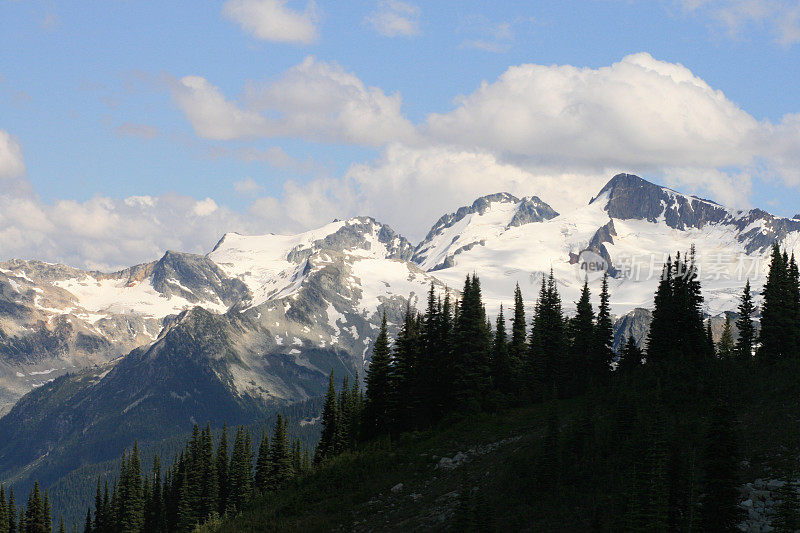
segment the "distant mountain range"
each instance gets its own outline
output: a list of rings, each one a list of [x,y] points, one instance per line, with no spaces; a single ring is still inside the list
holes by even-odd
[[[322,394],[330,371],[363,375],[382,312],[397,326],[408,303],[421,307],[431,282],[438,292],[457,291],[467,274],[478,273],[489,314],[511,302],[515,283],[519,283],[530,311],[543,276],[552,269],[569,312],[587,273],[582,269],[586,255],[602,258],[610,273],[613,310],[618,315],[616,335],[646,336],[650,304],[664,258],[696,246],[708,316],[735,310],[745,277],[750,277],[756,294],[764,281],[769,246],[776,240],[790,251],[800,252],[800,220],[778,217],[758,209],[738,211],[656,185],[628,173],[614,176],[585,207],[560,215],[536,195],[520,199],[507,193],[491,194],[440,218],[418,246],[368,216],[335,222],[298,235],[245,236],[229,232],[206,256],[168,251],[160,260],[112,273],[89,272],[39,261],[12,260],[0,264],[0,412],[8,412],[0,422],[0,478],[20,478],[68,455],[74,466],[114,456],[136,439],[159,440],[194,422],[247,421],[276,407]],[[596,297],[599,279],[589,279]]]

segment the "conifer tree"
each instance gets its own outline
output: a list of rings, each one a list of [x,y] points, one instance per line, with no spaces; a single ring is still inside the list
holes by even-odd
[[[648,364],[660,365],[668,362],[672,338],[673,299],[672,288],[672,260],[668,258],[662,269],[662,274],[654,298],[654,304],[652,312],[652,317],[647,339],[647,360]]]
[[[229,484],[229,461],[228,452],[227,429],[226,424],[223,423],[223,427],[217,448],[216,457],[216,469],[218,481],[218,510],[220,515],[224,514],[228,506]]]
[[[727,312],[725,315],[725,322],[724,329],[717,347],[717,353],[721,359],[729,359],[733,357],[735,353],[735,348],[731,326],[730,316]]]
[[[58,531],[60,533],[66,533],[64,520],[63,516],[61,516],[60,521],[60,523]]]
[[[527,325],[525,316],[524,303],[521,290],[518,283],[515,285],[514,298],[514,305],[511,332],[511,337],[509,345],[509,357],[511,376],[511,381],[513,390],[518,391],[522,388],[523,382],[523,374],[525,367],[525,362],[528,349],[527,344]]]
[[[257,491],[264,492],[268,489],[269,479],[271,468],[269,442],[269,438],[266,431],[262,431],[262,436],[258,451],[255,474],[254,485]]]
[[[25,529],[26,533],[50,533],[50,524],[45,522],[45,507],[38,481],[36,481],[28,499],[27,506],[25,513]]]
[[[12,485],[9,489],[8,508],[7,506],[8,518],[8,529],[9,533],[16,533],[21,530],[18,529],[17,522],[17,512],[13,486]]]
[[[0,484],[0,533],[7,533],[8,529],[8,510],[6,501],[5,488],[3,484]]]
[[[485,311],[483,306],[480,282],[476,274],[466,278],[461,302],[458,321],[455,325],[454,352],[455,358],[453,366],[454,376],[454,398],[460,408],[469,411],[478,410],[483,406],[490,388],[490,332],[487,328]]]
[[[529,346],[530,352],[528,360],[534,398],[543,399],[564,394],[567,370],[564,363],[566,347],[565,322],[554,276],[551,269],[549,277],[542,280],[540,292],[535,308]]]
[[[590,298],[590,293],[587,279],[583,285],[579,300],[576,304],[576,315],[569,321],[570,351],[567,371],[570,378],[570,388],[572,393],[580,393],[584,391],[591,381],[595,381],[598,375],[603,371],[599,345],[594,322],[595,317]]]
[[[380,330],[375,342],[372,359],[366,373],[366,387],[363,426],[366,438],[388,431],[388,419],[390,411],[391,379],[391,361],[386,316],[385,311],[382,317]]]
[[[92,527],[92,522],[93,524],[91,509],[87,507],[87,512],[83,532],[86,533],[91,533],[94,531]]]
[[[707,351],[712,357],[716,355],[716,351],[711,322],[711,319],[709,318],[706,323],[706,330],[705,337],[707,341]]]
[[[508,394],[512,392],[511,373],[511,368],[508,350],[508,344],[505,321],[502,303],[496,321],[495,334],[493,340],[492,358],[493,376],[493,383],[495,390],[503,394]]]
[[[600,303],[598,310],[595,332],[596,346],[595,360],[592,365],[592,374],[602,382],[610,370],[610,365],[614,357],[613,344],[614,339],[613,332],[613,323],[611,317],[611,312],[609,288],[608,283],[608,273],[606,270],[603,275],[601,286]]]
[[[293,475],[291,458],[288,446],[288,439],[286,431],[286,424],[284,418],[279,414],[275,424],[270,452],[270,457],[271,469],[269,479],[269,487],[274,490],[280,487],[288,481]]]
[[[229,488],[228,505],[230,509],[237,510],[241,510],[248,501],[250,496],[252,487],[251,474],[251,464],[250,451],[247,445],[247,437],[245,429],[240,426],[235,436],[228,477]]]
[[[393,364],[391,368],[391,380],[392,394],[390,406],[392,430],[397,433],[414,427],[419,397],[419,369],[418,365],[420,341],[417,317],[409,302],[406,308],[405,318],[395,341],[393,353]]]
[[[335,387],[333,370],[331,370],[329,378],[329,384],[326,395],[322,413],[322,430],[320,439],[316,449],[315,460],[318,463],[327,457],[331,457],[337,453],[336,447],[337,441],[339,407],[337,401],[337,396]]]
[[[752,319],[755,310],[750,291],[750,281],[747,279],[740,301],[738,308],[739,316],[736,323],[739,334],[736,344],[736,351],[739,358],[746,361],[751,359],[754,347],[756,334]]]
[[[772,247],[771,260],[768,276],[763,289],[763,302],[761,312],[761,326],[759,338],[760,344],[758,355],[763,362],[771,363],[784,358],[787,354],[786,343],[786,333],[791,329],[789,305],[787,299],[787,287],[788,283],[787,266],[776,242]]]
[[[624,346],[621,351],[617,364],[617,370],[622,375],[631,375],[640,367],[642,360],[643,354],[637,345],[633,335],[629,335]]]
[[[132,533],[140,531],[143,523],[143,505],[141,471],[138,450],[138,443],[135,443],[130,456],[126,461],[124,457],[120,474],[119,501],[119,531]]]

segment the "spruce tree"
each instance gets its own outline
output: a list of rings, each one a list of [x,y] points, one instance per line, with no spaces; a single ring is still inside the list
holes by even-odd
[[[494,389],[502,394],[510,394],[512,390],[512,373],[508,349],[508,344],[505,321],[502,303],[496,321],[495,334],[493,339],[492,356],[492,372]]]
[[[0,484],[0,533],[7,533],[8,529],[8,510],[6,501],[5,486],[2,484]]]
[[[717,353],[721,359],[731,359],[735,353],[735,348],[731,326],[730,316],[727,312],[725,315],[725,322],[724,329],[717,347]]]
[[[248,501],[252,490],[251,469],[252,468],[249,448],[247,446],[247,437],[245,429],[240,426],[237,431],[234,441],[233,450],[230,464],[228,481],[229,485],[228,508],[235,510],[241,510]]]
[[[633,335],[629,335],[621,351],[617,364],[617,372],[626,376],[633,374],[641,365],[643,354],[637,345]]]
[[[568,373],[565,363],[565,352],[567,348],[565,329],[565,321],[554,276],[552,270],[547,280],[543,279],[538,300],[535,307],[529,347],[528,368],[533,397],[537,399],[551,398],[555,395],[563,395],[566,391],[565,384]]]
[[[138,443],[134,443],[134,447],[128,460],[123,459],[120,476],[119,513],[119,531],[135,533],[140,531],[143,523],[143,503],[141,472],[138,450]]]
[[[229,484],[229,463],[227,433],[227,427],[224,423],[217,448],[216,457],[216,468],[218,483],[218,511],[220,515],[224,514],[228,506]]]
[[[527,341],[527,325],[525,316],[524,303],[522,293],[518,283],[515,285],[514,298],[514,303],[511,333],[511,337],[508,349],[511,377],[512,390],[517,391],[521,390],[524,382],[524,376],[525,362],[528,350]]]
[[[772,363],[781,359],[785,358],[787,350],[785,345],[786,335],[791,326],[787,327],[790,317],[790,312],[787,300],[787,266],[776,242],[772,248],[770,267],[767,279],[762,292],[763,298],[761,317],[761,326],[759,338],[760,344],[758,355],[761,360],[767,363]]]
[[[260,492],[265,492],[268,488],[270,471],[271,471],[269,440],[268,435],[266,431],[262,431],[262,436],[258,451],[255,474],[254,483],[255,488]]]
[[[598,345],[594,321],[595,317],[590,298],[590,293],[587,280],[583,285],[579,300],[576,304],[576,314],[569,322],[570,348],[567,375],[571,377],[569,384],[572,393],[581,393],[589,386],[590,382],[596,382],[599,374],[603,371],[599,345]]]
[[[419,399],[419,369],[418,365],[420,341],[416,313],[409,303],[406,307],[405,318],[395,341],[393,353],[393,364],[391,368],[391,377],[392,395],[390,404],[392,431],[397,433],[414,427]]]
[[[388,417],[390,412],[391,392],[391,359],[385,311],[382,317],[380,330],[375,342],[371,361],[366,372],[366,386],[363,427],[366,438],[388,431]]]
[[[274,428],[272,442],[270,450],[270,459],[271,467],[269,479],[269,485],[272,490],[278,489],[290,479],[293,474],[291,456],[288,447],[288,437],[286,431],[286,424],[284,418],[279,413]]]
[[[483,306],[480,282],[476,274],[465,280],[458,320],[455,326],[453,373],[454,398],[459,408],[468,411],[479,410],[485,403],[490,387],[491,372],[490,368],[491,336],[487,326],[485,310]]]
[[[317,445],[315,456],[315,462],[319,463],[326,458],[331,457],[336,454],[338,417],[339,413],[333,370],[331,370],[329,377],[329,383],[321,416],[322,428],[320,439]]]
[[[647,339],[647,364],[662,365],[669,361],[673,337],[673,316],[672,269],[672,260],[668,258],[662,269],[662,274],[655,295],[651,321]]]
[[[752,356],[756,337],[754,325],[752,319],[755,310],[750,291],[750,282],[748,278],[745,285],[738,308],[739,315],[736,324],[739,334],[736,344],[736,351],[739,358],[745,361],[749,361]]]
[[[613,323],[611,317],[611,310],[609,289],[608,282],[608,272],[604,272],[601,285],[600,302],[598,309],[597,319],[595,331],[596,351],[592,365],[592,374],[594,381],[602,383],[610,370],[610,366],[614,356],[613,345],[614,338],[613,333]]]
[[[49,533],[50,529],[50,524],[45,525],[45,509],[43,500],[38,481],[36,481],[32,490],[29,496],[25,513],[25,529],[26,533]]]
[[[91,509],[87,507],[87,512],[84,527],[83,533],[91,533],[94,531],[92,527],[92,522],[93,524]]]
[[[8,529],[9,533],[15,533],[22,531],[18,529],[17,522],[17,512],[13,486],[9,487],[8,512]]]

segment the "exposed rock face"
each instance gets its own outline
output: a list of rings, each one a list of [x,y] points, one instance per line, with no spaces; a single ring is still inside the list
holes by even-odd
[[[646,347],[646,341],[652,317],[652,313],[649,309],[637,308],[632,311],[616,319],[613,329],[614,333],[613,349],[618,352],[631,335],[636,342],[637,346],[643,349]]]

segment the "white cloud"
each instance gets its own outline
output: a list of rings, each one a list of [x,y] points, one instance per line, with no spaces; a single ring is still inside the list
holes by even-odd
[[[17,140],[4,130],[0,130],[0,180],[21,177],[25,172],[25,166],[20,145]]]
[[[225,17],[237,23],[248,33],[258,39],[263,40],[301,44],[309,44],[317,40],[318,36],[316,25],[318,16],[315,3],[312,1],[307,4],[303,12],[293,10],[288,7],[286,0],[228,0],[223,6],[222,12]]]
[[[357,76],[347,72],[338,64],[323,62],[308,56],[303,62],[287,71],[279,78],[269,83],[249,83],[246,89],[246,106],[226,100],[218,88],[200,76],[188,76],[173,85],[174,97],[199,136],[210,139],[223,140],[253,137],[302,137],[310,140],[376,146],[395,140],[410,140],[414,135],[414,127],[402,114],[400,94],[387,95],[379,88],[366,86]]]
[[[217,203],[212,199],[207,197],[206,199],[201,201],[197,201],[194,206],[193,209],[194,214],[198,216],[203,217],[207,216],[217,211],[218,207]]]
[[[420,11],[419,7],[413,4],[396,0],[382,0],[379,4],[377,9],[365,18],[365,22],[370,25],[380,34],[387,37],[392,37],[403,36],[408,37],[420,34],[419,21]]]
[[[509,68],[495,83],[483,83],[474,93],[458,98],[456,109],[446,114],[433,114],[428,117],[426,129],[429,136],[442,142],[481,147],[506,156],[524,158],[538,164],[565,164],[574,167],[651,167],[748,165],[754,151],[742,149],[754,140],[760,126],[756,120],[683,66],[656,60],[644,52],[628,56],[610,66],[597,69],[526,64]]]
[[[687,11],[703,15],[712,20],[714,24],[720,26],[732,37],[737,38],[747,29],[754,27],[767,27],[775,36],[776,40],[785,46],[800,43],[800,3],[795,0],[680,0],[683,6]]]
[[[227,101],[218,88],[210,84],[206,79],[199,76],[186,76],[178,82],[172,84],[172,93],[179,106],[184,112],[198,135],[205,138],[219,140],[253,137],[260,135],[264,132],[267,124],[266,119],[255,112],[239,109],[235,103]]]
[[[234,184],[234,190],[239,194],[245,195],[249,195],[260,191],[264,189],[264,187],[251,178],[249,177],[242,180],[236,181]]]

